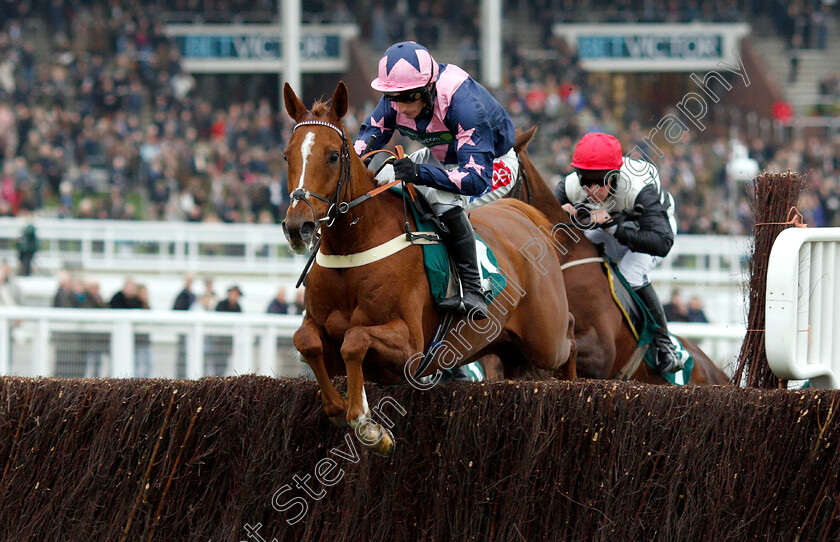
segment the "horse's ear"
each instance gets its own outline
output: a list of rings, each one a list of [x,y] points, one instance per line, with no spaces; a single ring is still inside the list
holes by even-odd
[[[286,110],[290,117],[297,122],[308,112],[307,108],[305,106],[295,94],[288,82],[286,82],[284,86],[284,101]]]
[[[330,113],[340,120],[344,117],[347,112],[349,103],[348,90],[344,82],[340,81],[332,97]]]
[[[539,124],[535,124],[533,127],[528,130],[523,132],[519,130],[516,131],[514,146],[515,153],[519,153],[525,150],[538,129]]]

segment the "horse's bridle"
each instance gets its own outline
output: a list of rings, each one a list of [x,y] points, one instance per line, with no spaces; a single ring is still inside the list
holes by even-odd
[[[521,160],[520,159],[519,174],[515,185],[507,197],[514,199],[520,199],[523,189],[527,190],[527,196],[526,203],[530,204],[532,199],[532,193],[526,171],[522,166]]]
[[[350,151],[346,136],[341,128],[329,122],[320,120],[301,121],[293,127],[292,133],[299,127],[308,125],[327,126],[338,132],[342,139],[342,148],[340,156],[340,173],[335,192],[331,199],[325,197],[300,188],[294,190],[291,194],[292,201],[302,201],[308,205],[313,215],[315,222],[326,222],[326,227],[331,227],[339,215],[346,214],[353,207],[383,192],[402,181],[396,180],[373,190],[348,202],[342,201],[348,190],[351,177]],[[308,260],[296,285],[297,288],[302,284],[319,250],[321,238],[317,236]],[[309,196],[329,204],[326,217],[319,219],[309,200]],[[408,232],[408,222],[406,218],[406,235],[411,236],[412,234]],[[283,228],[286,232],[285,220],[283,220]]]
[[[293,128],[292,132],[302,126],[311,125],[326,126],[335,130],[342,137],[342,148],[339,160],[340,173],[335,193],[330,200],[325,197],[300,188],[293,191],[290,196],[292,201],[301,201],[307,204],[312,212],[316,222],[326,222],[326,227],[331,227],[337,217],[336,213],[343,214],[347,212],[350,206],[345,202],[341,202],[349,187],[350,175],[350,160],[349,145],[344,131],[339,127],[329,122],[320,120],[310,120],[297,123]],[[310,196],[324,202],[329,205],[326,216],[318,220],[314,208],[309,200]]]

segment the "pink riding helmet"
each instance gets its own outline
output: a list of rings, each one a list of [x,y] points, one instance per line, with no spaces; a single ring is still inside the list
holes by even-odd
[[[378,77],[371,82],[371,87],[379,92],[394,93],[424,87],[438,79],[439,65],[426,48],[412,41],[393,44],[386,52],[379,62]]]

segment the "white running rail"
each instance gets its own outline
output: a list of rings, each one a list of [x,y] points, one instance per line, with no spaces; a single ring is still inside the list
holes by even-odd
[[[301,361],[290,340],[301,322],[301,316],[177,311],[29,308],[0,308],[0,375],[78,377],[131,377],[198,378],[208,375],[236,375],[252,373],[275,376],[295,376],[312,374]],[[708,324],[673,323],[670,327],[672,332],[696,341],[724,370],[729,372],[744,335],[743,327]]]

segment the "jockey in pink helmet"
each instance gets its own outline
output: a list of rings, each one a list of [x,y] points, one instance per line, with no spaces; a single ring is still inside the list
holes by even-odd
[[[518,172],[518,162],[513,150],[514,128],[508,114],[489,92],[459,67],[451,64],[438,64],[426,48],[410,40],[392,45],[378,63],[378,77],[371,82],[372,88],[383,93],[378,105],[362,124],[354,148],[360,154],[383,148],[396,131],[426,147],[408,157],[386,165],[377,173],[376,180],[383,184],[396,178],[413,183],[432,205],[446,229],[443,239],[455,263],[461,283],[463,294],[446,300],[440,306],[444,309],[458,309],[476,319],[487,318],[487,305],[481,289],[474,234],[464,209],[481,205],[504,196],[511,189]]]

